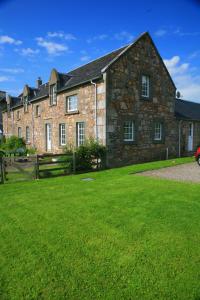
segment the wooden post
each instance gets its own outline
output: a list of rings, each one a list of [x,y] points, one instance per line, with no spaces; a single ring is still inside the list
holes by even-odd
[[[77,152],[73,151],[73,174],[76,174],[76,153]]]
[[[38,155],[36,155],[36,159],[35,168],[35,178],[38,179],[39,179],[39,160]]]
[[[0,158],[0,169],[1,181],[2,185],[4,182],[4,178],[3,165],[3,160],[4,159]]]

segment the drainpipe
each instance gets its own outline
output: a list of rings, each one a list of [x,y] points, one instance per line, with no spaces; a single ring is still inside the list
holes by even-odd
[[[95,137],[98,142],[98,135],[97,120],[97,84],[91,80],[91,84],[94,85],[95,91],[95,109],[94,113],[95,117]]]
[[[179,129],[179,134],[178,139],[179,137],[178,142],[178,146],[179,150],[178,148],[178,154],[180,158],[181,156],[181,126],[182,120],[179,120],[178,131]]]
[[[34,134],[34,108],[32,103],[32,137],[33,147],[35,147]]]
[[[10,111],[12,118],[11,116],[12,124],[12,135],[14,135],[14,112],[11,108],[11,113]]]

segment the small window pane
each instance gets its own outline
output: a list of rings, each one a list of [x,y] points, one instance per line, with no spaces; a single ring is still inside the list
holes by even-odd
[[[77,125],[77,146],[83,145],[85,141],[85,126],[84,122],[78,122]]]
[[[56,84],[52,85],[50,87],[50,105],[56,105],[57,103],[57,93]]]
[[[36,115],[37,117],[40,116],[40,105],[36,105]]]
[[[30,129],[27,125],[26,130],[26,143],[30,143]]]
[[[60,124],[59,127],[60,141],[60,145],[62,146],[66,145],[66,128],[65,124]]]
[[[67,110],[68,112],[77,111],[78,109],[78,102],[77,95],[72,95],[74,96],[69,96],[67,99]]]
[[[150,95],[150,80],[149,76],[143,75],[142,76],[142,97],[144,97],[148,98]]]
[[[127,121],[125,122],[124,123],[124,141],[134,141],[135,139],[135,125],[133,121]]]
[[[154,126],[154,139],[155,141],[159,141],[162,140],[162,123],[158,122],[156,122]]]
[[[18,129],[18,137],[21,138],[22,136],[22,130],[20,126]]]

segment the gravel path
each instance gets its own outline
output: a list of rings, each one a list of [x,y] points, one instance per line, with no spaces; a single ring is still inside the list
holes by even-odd
[[[163,178],[181,181],[193,182],[197,182],[200,183],[200,166],[195,162],[191,163],[190,163],[179,165],[172,167],[163,168],[158,170],[145,171],[137,174],[136,175],[142,176],[146,176]]]

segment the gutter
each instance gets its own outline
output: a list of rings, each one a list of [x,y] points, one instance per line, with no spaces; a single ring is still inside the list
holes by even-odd
[[[97,120],[97,84],[91,80],[92,81],[90,81],[93,86],[94,86],[95,90],[95,94],[94,98],[95,104],[94,116],[95,120],[95,137],[98,142],[98,135]]]

